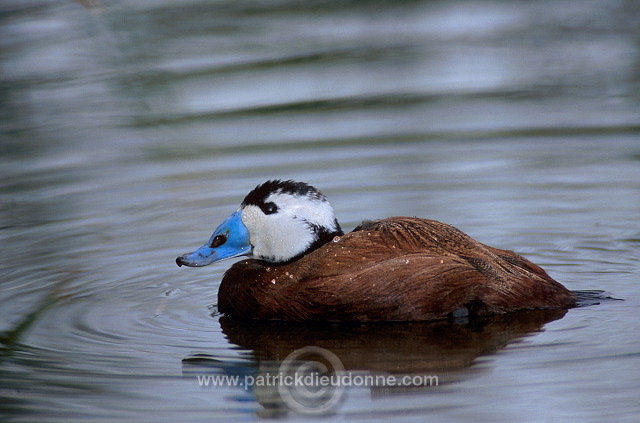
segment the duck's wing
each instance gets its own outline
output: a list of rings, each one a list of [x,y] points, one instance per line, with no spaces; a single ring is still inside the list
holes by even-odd
[[[289,298],[295,298],[298,310],[307,310],[318,316],[333,312],[338,320],[426,320],[442,318],[463,307],[478,315],[508,312],[528,308],[561,308],[573,306],[573,295],[549,276],[541,268],[513,252],[489,247],[476,241],[457,229],[444,223],[425,219],[397,217],[362,224],[352,232],[298,263],[292,274],[299,273],[301,281],[295,288],[306,294],[291,292]]]

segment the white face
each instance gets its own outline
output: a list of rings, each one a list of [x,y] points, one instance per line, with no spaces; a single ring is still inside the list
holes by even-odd
[[[251,204],[245,205],[242,209],[241,217],[243,223],[249,231],[253,257],[270,262],[283,262],[302,254],[318,239],[317,229],[322,228],[329,232],[335,232],[337,227],[333,209],[326,199],[287,193],[275,192],[265,198],[264,203],[274,203],[277,207],[277,211],[267,215],[261,208]]]

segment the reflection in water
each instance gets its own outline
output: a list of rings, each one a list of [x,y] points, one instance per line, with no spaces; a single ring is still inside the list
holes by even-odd
[[[321,369],[320,374],[335,374],[344,371],[347,378],[329,380],[347,380],[346,385],[375,381],[373,385],[367,384],[373,394],[384,396],[412,391],[427,392],[440,386],[457,382],[470,375],[469,368],[479,356],[494,353],[516,339],[540,330],[546,323],[562,318],[567,310],[530,310],[516,313],[470,320],[374,324],[332,323],[310,325],[284,322],[244,322],[226,317],[220,317],[221,328],[230,342],[250,351],[251,365],[229,362],[214,355],[198,354],[183,359],[183,374],[190,376],[221,375],[240,378],[240,384],[249,380],[253,386],[242,386],[252,392],[266,414],[279,414],[291,409],[304,412],[333,411],[322,401],[332,401],[330,405],[338,405],[334,398],[342,392],[323,391],[317,378],[313,387],[305,386],[301,395],[299,386],[282,388],[272,376],[291,374],[282,369],[290,369],[292,357],[299,362],[293,369]],[[375,376],[384,375],[391,376],[395,386],[384,383],[384,379],[363,379],[365,375]],[[301,404],[303,393],[308,399],[315,394],[316,403]],[[265,386],[257,386],[256,380],[261,380]],[[317,349],[308,352],[309,346]]]

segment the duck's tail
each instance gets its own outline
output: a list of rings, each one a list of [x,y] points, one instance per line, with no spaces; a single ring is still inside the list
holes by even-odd
[[[576,299],[576,307],[584,307],[588,306],[597,305],[604,301],[608,301],[612,300],[617,301],[623,301],[623,299],[613,297],[611,293],[603,290],[581,290],[577,291],[572,291]]]

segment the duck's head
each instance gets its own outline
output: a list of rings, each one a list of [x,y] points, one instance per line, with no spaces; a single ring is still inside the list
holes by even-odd
[[[302,182],[274,180],[270,180],[258,186],[247,195],[241,204],[240,208],[220,224],[207,243],[195,251],[176,258],[176,264],[194,267],[205,266],[224,259],[242,256],[248,256],[271,263],[285,263],[304,255],[324,244],[334,237],[343,233],[334,215],[333,209],[324,195],[314,187]]]

